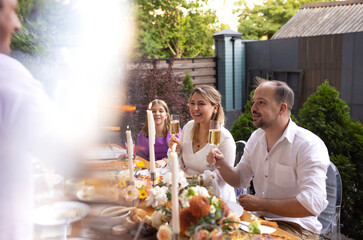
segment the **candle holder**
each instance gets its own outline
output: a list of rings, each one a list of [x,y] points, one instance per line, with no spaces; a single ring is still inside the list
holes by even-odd
[[[175,240],[180,240],[180,233],[173,233],[173,235],[172,239]]]
[[[155,186],[156,174],[155,172],[150,172],[151,182],[152,180],[152,185]]]

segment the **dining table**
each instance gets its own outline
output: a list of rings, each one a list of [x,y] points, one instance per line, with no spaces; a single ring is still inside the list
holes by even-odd
[[[52,237],[51,233],[47,238],[47,234],[44,234],[44,231],[52,231],[42,226],[35,224],[34,239],[39,240],[73,239],[76,240],[86,239],[119,240],[127,240],[134,239],[130,236],[126,237],[125,236],[121,237],[113,235],[109,228],[104,230],[103,232],[102,227],[96,227],[92,218],[87,215],[83,218],[77,221],[71,223],[54,230],[53,231],[59,231],[64,232],[62,237]],[[108,159],[104,161],[101,159],[87,163],[93,171],[106,172],[112,171],[116,172],[119,171],[122,165],[119,156],[114,159]],[[104,202],[93,202],[81,201],[74,195],[68,195],[66,191],[63,197],[56,200],[59,201],[79,201],[90,206],[91,209],[103,204],[108,204],[112,202],[117,205],[116,201]],[[281,239],[288,239],[292,240],[299,239],[293,235],[277,227],[276,226],[276,231],[271,235],[277,237],[281,237]],[[151,216],[155,209],[146,205],[146,200],[140,200],[137,207],[146,211],[147,215]],[[118,150],[122,153],[125,149],[116,144],[104,144],[97,146],[100,149],[105,148]],[[250,222],[253,215],[251,212],[245,210],[240,217],[240,221]],[[150,168],[150,162],[136,155],[134,159],[143,163],[143,168],[148,169]],[[145,239],[156,239],[156,234],[151,237]],[[271,223],[276,225],[276,223]]]

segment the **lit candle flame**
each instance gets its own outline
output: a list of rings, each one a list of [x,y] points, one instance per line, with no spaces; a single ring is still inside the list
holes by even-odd
[[[148,104],[148,109],[151,110],[152,105],[151,101],[149,105]]]
[[[175,152],[177,145],[177,143],[174,143],[171,148],[173,152]]]
[[[129,125],[127,125],[127,130],[129,130]]]

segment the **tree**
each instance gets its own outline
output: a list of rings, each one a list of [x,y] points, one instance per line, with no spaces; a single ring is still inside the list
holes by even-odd
[[[136,3],[137,28],[138,32],[138,41],[137,52],[138,57],[154,58],[175,57],[185,57],[212,56],[214,51],[212,47],[214,43],[212,35],[220,29],[215,11],[206,8],[208,0],[195,0],[191,1],[181,0],[170,0],[166,1],[158,0],[137,0]]]
[[[293,15],[295,15],[298,10],[302,5],[306,3],[336,1],[334,0],[265,0],[262,5],[256,5],[252,8],[247,7],[247,0],[241,0],[236,4],[240,6],[235,12],[239,13],[239,22],[238,31],[242,33],[244,39],[259,39],[264,36],[267,36],[269,40]]]

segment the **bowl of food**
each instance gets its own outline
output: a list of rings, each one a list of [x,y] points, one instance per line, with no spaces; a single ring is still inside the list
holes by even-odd
[[[107,208],[102,211],[101,212],[101,217],[104,218],[106,223],[112,226],[117,225],[123,223],[126,218],[130,213],[131,208],[120,206],[113,206]]]

